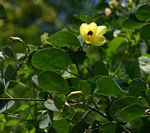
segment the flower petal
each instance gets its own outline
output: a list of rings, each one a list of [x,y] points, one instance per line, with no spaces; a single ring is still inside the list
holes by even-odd
[[[80,34],[85,42],[87,34],[88,31],[88,27],[87,23],[83,23],[80,27]]]
[[[102,35],[106,33],[107,29],[107,27],[105,26],[98,26],[97,29],[96,35]]]
[[[103,36],[98,36],[94,37],[91,43],[92,43],[92,45],[98,46],[103,45],[106,41],[105,37]]]
[[[93,22],[89,24],[89,31],[92,31],[93,33],[93,35],[95,35],[97,30],[97,24],[94,22]]]

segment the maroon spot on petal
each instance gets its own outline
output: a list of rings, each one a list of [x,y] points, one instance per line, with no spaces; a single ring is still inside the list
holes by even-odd
[[[86,34],[92,36],[94,34],[92,33],[94,32],[90,31]]]

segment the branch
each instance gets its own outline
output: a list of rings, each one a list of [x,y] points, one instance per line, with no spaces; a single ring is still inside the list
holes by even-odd
[[[45,99],[41,99],[29,98],[0,98],[0,101],[4,100],[8,100],[19,101],[45,101]]]

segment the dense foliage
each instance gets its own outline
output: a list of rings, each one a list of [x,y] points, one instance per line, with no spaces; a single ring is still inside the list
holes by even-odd
[[[9,1],[2,0],[0,7],[0,99],[0,133],[15,133],[106,133],[147,133],[150,129],[150,71],[150,5],[149,1],[131,0],[86,0],[88,1],[68,0],[63,2],[60,0],[19,0]],[[81,37],[79,29],[82,23],[90,23],[92,22],[107,26],[107,31],[104,35],[106,39],[105,45],[97,46],[85,43]]]

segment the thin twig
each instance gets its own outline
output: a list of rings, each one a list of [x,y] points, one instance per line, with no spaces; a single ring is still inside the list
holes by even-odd
[[[8,100],[19,101],[45,101],[45,99],[41,99],[29,98],[0,98],[0,101],[4,100]]]

